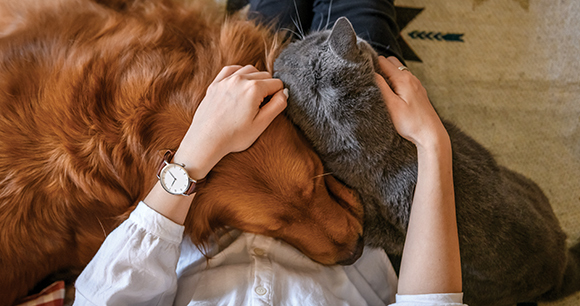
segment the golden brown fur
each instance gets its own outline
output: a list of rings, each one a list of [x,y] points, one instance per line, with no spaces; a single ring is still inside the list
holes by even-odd
[[[10,0],[0,3],[0,247],[0,301],[8,305],[26,294],[39,280],[58,270],[83,267],[93,256],[105,237],[147,193],[156,180],[154,173],[164,149],[176,148],[209,84],[225,64],[253,64],[259,69],[268,69],[279,47],[279,40],[265,28],[235,17],[228,19],[212,1],[195,1],[189,4],[160,1],[71,0],[35,1]],[[285,117],[279,116],[260,139],[248,151],[229,155],[210,173],[206,186],[196,197],[186,223],[186,231],[196,244],[203,244],[218,227],[229,226],[284,239],[321,263],[329,264],[353,259],[360,248],[362,210],[356,196],[330,176],[324,176],[321,162]]]

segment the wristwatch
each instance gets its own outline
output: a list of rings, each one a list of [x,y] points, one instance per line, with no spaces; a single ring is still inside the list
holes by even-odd
[[[169,150],[167,150],[157,172],[157,176],[159,179],[161,186],[169,193],[175,195],[184,195],[188,196],[194,193],[205,181],[205,179],[195,180],[190,178],[185,168],[185,165],[171,162],[176,152]]]

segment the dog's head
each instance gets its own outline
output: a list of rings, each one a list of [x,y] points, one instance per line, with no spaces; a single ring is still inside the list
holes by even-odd
[[[323,264],[351,264],[361,255],[363,245],[362,236],[362,225],[363,209],[356,193],[346,187],[324,171],[322,162],[295,128],[282,114],[275,120],[254,145],[244,152],[231,154],[225,157],[211,172],[206,185],[196,196],[186,225],[195,243],[206,241],[214,229],[225,226],[231,226],[246,231],[282,239],[300,250],[308,257]]]

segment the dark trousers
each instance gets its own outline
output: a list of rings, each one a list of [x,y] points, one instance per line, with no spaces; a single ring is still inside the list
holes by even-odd
[[[301,35],[308,34],[309,32],[332,28],[336,20],[343,16],[347,17],[352,24],[358,36],[369,42],[378,53],[386,57],[395,56],[403,63],[400,47],[396,42],[399,31],[396,24],[395,10],[393,0],[282,0],[249,0],[251,16],[265,23],[275,23],[278,29],[285,29],[293,31],[295,38],[299,39]]]

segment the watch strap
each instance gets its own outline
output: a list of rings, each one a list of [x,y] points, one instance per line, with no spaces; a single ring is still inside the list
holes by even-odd
[[[164,154],[162,162],[159,165],[157,172],[157,177],[160,178],[161,172],[166,165],[170,163],[173,158],[175,154],[175,152],[171,150],[167,150]]]

